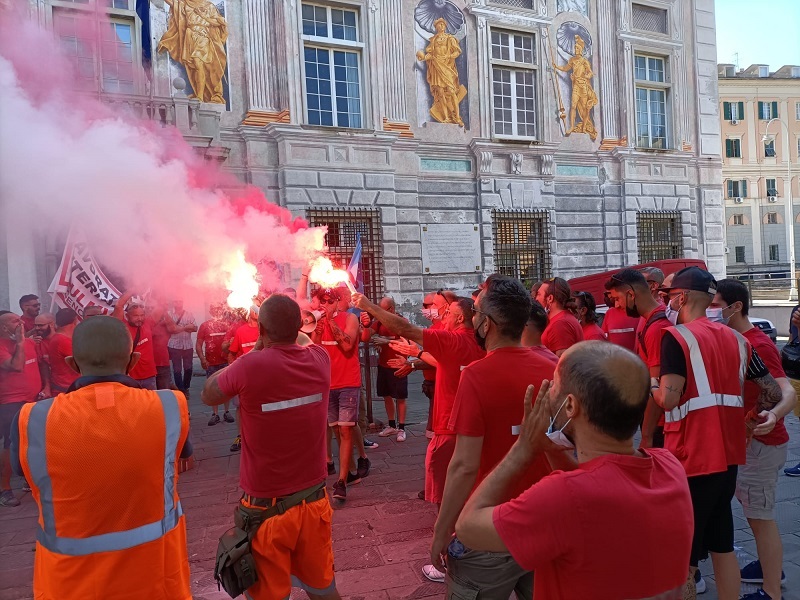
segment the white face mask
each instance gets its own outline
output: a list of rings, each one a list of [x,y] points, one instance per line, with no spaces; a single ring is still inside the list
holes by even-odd
[[[706,311],[706,316],[708,320],[714,322],[718,322],[727,325],[731,317],[723,317],[723,312],[727,307],[722,308],[716,307],[714,308],[708,308]]]
[[[432,321],[439,318],[439,313],[437,307],[431,308],[422,308],[421,313],[423,316],[425,318]]]
[[[568,425],[571,420],[571,418],[558,430],[554,430],[555,420],[558,415],[566,403],[567,398],[565,398],[555,415],[550,420],[550,425],[546,433],[547,437],[555,444],[570,449],[574,449],[574,445],[563,432],[564,428]]]
[[[671,307],[668,303],[665,309],[665,316],[673,325],[677,325],[678,314],[679,312]]]

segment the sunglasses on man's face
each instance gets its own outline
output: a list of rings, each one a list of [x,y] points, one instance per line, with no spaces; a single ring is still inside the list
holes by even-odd
[[[336,299],[328,298],[329,299],[325,299],[321,300],[321,303],[324,304],[336,304],[338,301]]]

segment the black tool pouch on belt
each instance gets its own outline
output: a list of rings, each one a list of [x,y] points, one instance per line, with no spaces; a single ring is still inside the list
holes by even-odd
[[[224,533],[219,540],[214,575],[219,587],[220,586],[234,599],[257,582],[255,562],[250,549],[250,542],[251,536],[239,527],[233,527]]]

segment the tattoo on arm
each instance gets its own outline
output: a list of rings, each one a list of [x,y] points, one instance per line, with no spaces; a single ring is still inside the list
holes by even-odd
[[[351,337],[339,327],[333,319],[328,319],[329,324],[333,335],[335,340],[343,344],[348,345],[351,343]]]
[[[766,376],[752,380],[761,388],[757,402],[758,411],[769,410],[778,404],[782,399],[782,392],[779,385],[772,375],[768,374]]]
[[[680,394],[682,393],[682,390],[676,387],[673,387],[669,385],[665,385],[665,389],[670,392]]]

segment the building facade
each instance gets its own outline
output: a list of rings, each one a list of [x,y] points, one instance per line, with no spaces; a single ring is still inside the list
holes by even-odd
[[[85,84],[110,102],[145,104],[144,116],[178,126],[188,140],[239,178],[263,189],[271,200],[328,229],[327,243],[334,257],[348,261],[358,238],[362,239],[365,286],[371,297],[386,293],[416,304],[423,289],[473,289],[487,273],[500,272],[531,281],[555,275],[569,277],[662,258],[699,257],[719,276],[725,267],[714,0],[300,0],[291,3],[268,0],[171,0],[150,3],[147,14],[135,0],[111,0],[113,38],[127,50],[114,69],[106,68],[106,55],[87,62]],[[80,32],[69,24],[82,5],[60,0],[32,0],[33,12],[69,46],[80,47]],[[181,26],[175,15],[188,15],[187,26],[206,51],[203,66],[181,55]],[[50,276],[41,264],[57,262],[58,247],[37,263],[35,282],[43,292]],[[6,287],[11,298],[24,291],[14,276]],[[204,27],[191,29],[193,17]]]
[[[797,168],[800,151],[800,66],[785,65],[772,73],[767,65],[753,65],[738,72],[732,64],[720,64],[718,68],[719,78],[721,128],[723,139],[723,169],[726,229],[726,263],[731,274],[753,272],[759,274],[787,272],[789,260],[788,232],[792,230],[796,249],[799,243],[797,223],[800,216],[797,201],[800,196]]]

